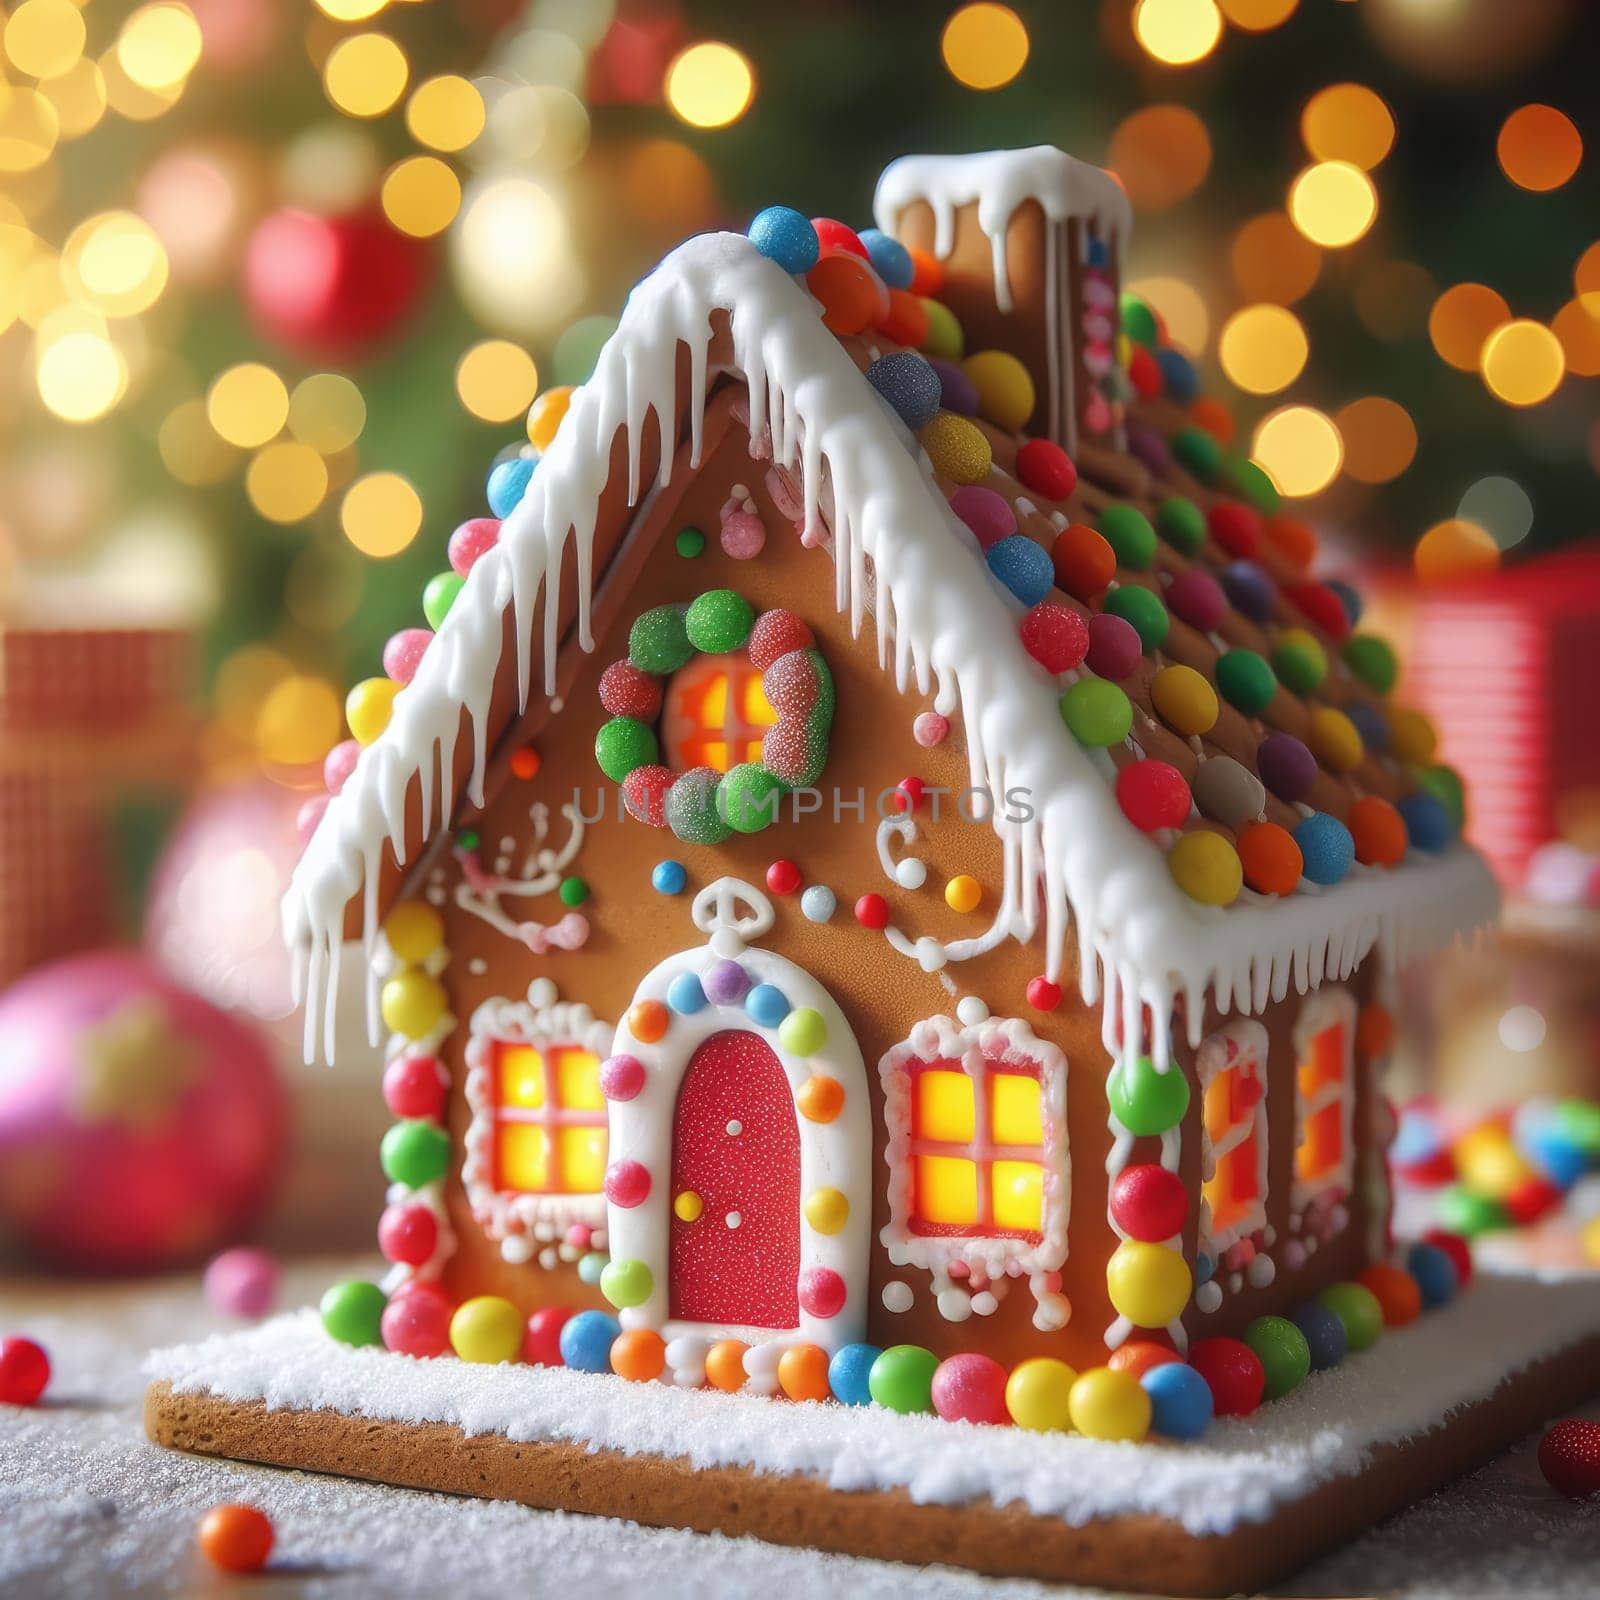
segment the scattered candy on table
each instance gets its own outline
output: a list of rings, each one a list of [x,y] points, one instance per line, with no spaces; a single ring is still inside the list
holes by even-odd
[[[49,1382],[51,1369],[46,1350],[36,1342],[21,1336],[0,1337],[0,1403],[21,1406],[32,1406],[40,1398]]]
[[[1574,1500],[1586,1499],[1600,1491],[1600,1423],[1576,1419],[1569,1419],[1558,1423],[1545,1434],[1538,1448],[1538,1460],[1541,1471],[1549,1484],[1560,1493]]]
[[[276,1260],[264,1251],[247,1247],[238,1247],[223,1252],[212,1259],[205,1270],[203,1285],[206,1296],[213,1308],[227,1315],[253,1320],[263,1318],[273,1309],[277,1294],[279,1270]]]
[[[257,1571],[266,1564],[274,1543],[274,1528],[268,1517],[257,1508],[241,1504],[222,1504],[214,1507],[205,1514],[199,1526],[197,1540],[203,1555],[215,1566],[225,1571],[240,1573]]]

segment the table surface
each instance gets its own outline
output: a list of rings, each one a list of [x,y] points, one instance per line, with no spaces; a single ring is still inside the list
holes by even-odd
[[[191,1340],[227,1324],[207,1307],[195,1278],[112,1285],[0,1278],[0,1331],[28,1333],[50,1349],[54,1372],[46,1403],[31,1409],[0,1407],[0,1593],[22,1596],[137,1596],[404,1597],[614,1594],[648,1583],[652,1600],[719,1600],[784,1587],[808,1600],[904,1596],[913,1587],[906,1567],[495,1503],[482,1502],[179,1455],[148,1444],[142,1433],[142,1358],[155,1345]],[[1538,1472],[1531,1440],[1304,1572],[1278,1592],[1285,1596],[1486,1597],[1531,1596],[1586,1600],[1600,1590],[1600,1499],[1575,1506],[1553,1495]],[[206,1508],[227,1500],[246,1500],[268,1511],[278,1534],[269,1576],[232,1580],[207,1568],[194,1547],[194,1528]],[[1087,1594],[1034,1583],[992,1581],[951,1569],[926,1568],[913,1578],[918,1600]],[[325,1284],[371,1266],[344,1260],[300,1263],[286,1273],[283,1304],[311,1302]]]

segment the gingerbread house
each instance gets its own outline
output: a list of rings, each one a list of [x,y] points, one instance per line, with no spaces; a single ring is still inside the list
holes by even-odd
[[[1391,702],[1396,662],[1345,586],[1313,576],[1317,544],[1261,471],[1195,422],[1196,374],[1145,307],[1119,294],[1130,208],[1109,175],[1047,149],[900,161],[880,181],[873,231],[773,208],[742,235],[691,238],[638,285],[589,382],[536,403],[527,447],[495,466],[490,517],[463,525],[426,603],[433,629],[400,634],[350,704],[355,740],[329,759],[332,791],[285,904],[315,1048],[349,936],[365,940],[374,1028],[387,1039],[390,1302],[434,1284],[451,1307],[489,1297],[558,1327],[567,1364],[604,1369],[631,1334],[630,1374],[702,1383],[714,1350],[736,1351],[736,1385],[773,1392],[786,1351],[915,1350],[1099,1367],[1130,1338],[1175,1350],[1297,1306],[1389,1257],[1384,985],[1400,964],[1494,919],[1493,880],[1459,835],[1461,794],[1421,716]]]

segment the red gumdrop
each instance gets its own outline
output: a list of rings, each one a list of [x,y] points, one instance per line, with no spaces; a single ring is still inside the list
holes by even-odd
[[[1116,1225],[1132,1238],[1143,1242],[1160,1243],[1181,1233],[1188,1211],[1188,1195],[1182,1179],[1156,1162],[1127,1166],[1118,1176],[1110,1192],[1110,1214]]]
[[[875,325],[888,311],[887,289],[867,262],[851,253],[840,252],[823,256],[806,274],[807,289],[823,306],[822,321],[831,332],[841,336],[858,334]]]
[[[378,1243],[386,1260],[406,1265],[420,1266],[431,1258],[438,1244],[438,1224],[434,1213],[425,1205],[414,1203],[402,1203],[387,1207],[382,1214],[378,1227]]]
[[[1218,628],[1227,615],[1229,604],[1222,587],[1209,573],[1198,567],[1192,567],[1175,578],[1165,591],[1164,599],[1171,613],[1202,633],[1210,633]]]
[[[1515,1226],[1528,1226],[1558,1206],[1564,1198],[1564,1191],[1548,1179],[1538,1175],[1533,1175],[1518,1182],[1504,1197],[1506,1213]]]
[[[443,1355],[449,1348],[449,1325],[455,1308],[449,1297],[435,1285],[412,1282],[390,1298],[381,1316],[380,1331],[385,1347],[392,1352],[423,1358]]]
[[[0,1404],[31,1405],[36,1402],[50,1381],[50,1362],[43,1347],[29,1339],[18,1336],[0,1338]]]
[[[465,577],[481,556],[497,544],[501,525],[499,519],[491,517],[479,517],[468,520],[455,529],[448,542],[447,553],[450,566],[458,574]]]
[[[804,1270],[799,1275],[797,1287],[798,1304],[807,1314],[824,1319],[835,1317],[844,1307],[847,1299],[847,1289],[842,1276],[834,1269],[818,1267]]]
[[[1150,400],[1160,397],[1164,387],[1161,369],[1152,351],[1142,345],[1134,344],[1127,367],[1128,378],[1141,399]]]
[[[330,796],[323,795],[313,797],[304,802],[296,813],[295,823],[298,837],[302,843],[308,842],[318,825],[329,804]]]
[[[324,784],[330,796],[338,794],[354,770],[362,749],[358,740],[347,739],[334,746],[325,757],[323,769]]]
[[[1262,519],[1254,509],[1240,502],[1220,501],[1212,506],[1207,514],[1208,524],[1212,538],[1233,556],[1243,559],[1253,558],[1259,551],[1262,538]]]
[[[1019,625],[1020,638],[1029,655],[1052,674],[1064,673],[1080,665],[1088,651],[1090,638],[1089,626],[1080,614],[1056,602],[1044,601],[1033,607],[1024,617]]]
[[[625,808],[630,816],[653,827],[666,827],[664,806],[667,793],[678,776],[672,769],[661,765],[646,765],[633,769],[623,780],[621,791]]]
[[[1350,619],[1343,602],[1335,591],[1321,583],[1309,582],[1287,586],[1283,591],[1285,598],[1320,629],[1340,642],[1347,637],[1351,629]]]
[[[1169,764],[1148,757],[1123,767],[1117,774],[1116,797],[1124,815],[1140,829],[1147,832],[1178,827],[1188,818],[1191,807],[1191,791],[1182,774]]]
[[[385,673],[391,680],[404,686],[411,683],[427,649],[434,636],[430,629],[423,628],[409,628],[397,632],[386,642],[382,654],[382,663]]]
[[[1076,486],[1078,475],[1075,465],[1065,451],[1051,440],[1033,437],[1020,446],[1016,458],[1016,475],[1026,488],[1046,498],[1057,501],[1066,499]]]
[[[988,1355],[978,1352],[967,1352],[947,1358],[938,1365],[931,1381],[931,1399],[935,1411],[942,1419],[980,1424],[1006,1424],[1010,1420],[1005,1398],[1007,1375],[1005,1368]]]
[[[527,1363],[554,1367],[564,1365],[559,1343],[561,1329],[576,1313],[576,1307],[548,1306],[535,1311],[528,1317],[523,1346],[523,1358]]]
[[[865,260],[870,259],[867,250],[856,231],[836,219],[824,217],[810,219],[817,235],[819,248],[823,253],[833,250],[844,250]]]
[[[1104,612],[1093,615],[1088,622],[1089,645],[1086,654],[1087,665],[1096,675],[1114,682],[1127,678],[1136,668],[1143,653],[1142,639],[1134,626],[1121,616]]]
[[[437,1059],[429,1055],[404,1054],[394,1058],[385,1069],[381,1086],[386,1105],[395,1117],[405,1119],[422,1119],[437,1118],[443,1107],[446,1086],[444,1076]]]
[[[1264,1395],[1265,1373],[1261,1360],[1249,1346],[1237,1339],[1219,1336],[1203,1338],[1195,1342],[1189,1351],[1189,1363],[1205,1380],[1212,1392],[1215,1415],[1248,1415],[1258,1408]]]
[[[1473,1274],[1473,1259],[1470,1246],[1466,1239],[1459,1235],[1442,1229],[1432,1229],[1422,1235],[1423,1242],[1437,1247],[1449,1257],[1456,1270],[1458,1285],[1463,1288],[1470,1282]]]
[[[660,712],[663,695],[660,680],[624,660],[619,660],[606,668],[600,679],[599,694],[604,709],[612,716],[625,716],[648,722],[653,721]]]
[[[1039,1011],[1052,1011],[1059,1006],[1062,996],[1061,985],[1040,975],[1030,980],[1026,989],[1026,997],[1030,1006]]]
[[[778,608],[763,613],[754,624],[747,645],[747,653],[753,668],[763,673],[780,658],[794,651],[811,647],[814,643],[814,636],[809,626],[791,612]]]
[[[773,862],[768,867],[765,876],[767,886],[773,893],[785,895],[793,892],[800,885],[802,876],[799,867],[792,861],[785,858]]]
[[[889,913],[887,903],[882,895],[875,893],[869,893],[860,897],[855,903],[854,914],[858,923],[867,928],[880,931],[888,925]]]

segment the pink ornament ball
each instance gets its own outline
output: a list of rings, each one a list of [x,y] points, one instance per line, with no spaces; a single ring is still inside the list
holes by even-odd
[[[1134,626],[1119,615],[1103,612],[1091,617],[1088,622],[1089,643],[1086,658],[1089,669],[1101,678],[1116,682],[1128,678],[1139,664],[1143,651],[1142,639]]]
[[[634,1099],[642,1090],[645,1083],[645,1069],[637,1058],[625,1054],[608,1057],[600,1067],[600,1088],[608,1101],[624,1102]]]
[[[1182,1179],[1155,1162],[1127,1166],[1118,1176],[1111,1190],[1110,1213],[1115,1224],[1134,1240],[1158,1244],[1179,1234],[1188,1216],[1188,1197]]]
[[[605,1174],[604,1189],[607,1200],[623,1209],[631,1209],[643,1203],[650,1193],[651,1181],[648,1169],[636,1160],[626,1159],[612,1163]]]
[[[382,664],[387,677],[404,687],[411,683],[434,636],[428,628],[407,628],[389,637],[382,652]]]
[[[437,1285],[413,1282],[391,1296],[381,1316],[380,1330],[384,1345],[391,1352],[422,1358],[444,1355],[450,1348],[449,1325],[456,1306]]]
[[[380,1218],[378,1230],[379,1248],[389,1262],[416,1267],[423,1265],[434,1255],[438,1242],[438,1220],[429,1206],[418,1203],[403,1203],[388,1206]]]
[[[21,1406],[33,1405],[43,1393],[50,1379],[51,1367],[46,1351],[32,1340],[18,1336],[0,1337],[0,1403]]]
[[[446,1090],[446,1078],[440,1063],[432,1055],[402,1054],[394,1058],[385,1070],[382,1087],[386,1106],[395,1117],[405,1119],[435,1119],[441,1114]]]
[[[309,842],[327,809],[331,797],[327,795],[320,795],[309,798],[301,805],[296,814],[295,825],[297,834],[302,844]]]
[[[530,1364],[556,1367],[565,1365],[560,1348],[560,1335],[563,1327],[575,1314],[575,1307],[552,1306],[540,1308],[528,1317],[523,1347],[523,1359]]]
[[[323,773],[324,784],[329,795],[337,795],[355,769],[362,747],[358,741],[352,738],[340,742],[330,750],[324,760]]]
[[[948,717],[932,711],[919,714],[915,719],[913,725],[913,737],[918,745],[924,748],[935,748],[949,736],[950,724]]]
[[[798,1297],[800,1306],[807,1314],[821,1318],[830,1318],[838,1314],[844,1307],[847,1295],[846,1286],[841,1275],[830,1268],[811,1268],[801,1272],[798,1282]]]
[[[979,1424],[1005,1424],[1010,1420],[1005,1400],[1007,1371],[989,1355],[972,1352],[949,1357],[936,1368],[932,1379],[931,1396],[934,1409],[941,1419]]]
[[[766,529],[759,516],[752,512],[738,511],[731,514],[722,521],[720,532],[720,542],[723,550],[731,559],[740,560],[752,559],[761,553],[766,537]]]
[[[951,508],[972,533],[981,549],[986,552],[1001,540],[1017,531],[1017,519],[1009,503],[996,491],[980,485],[967,485],[957,489],[950,499]]]
[[[1029,655],[1053,675],[1070,671],[1083,661],[1089,646],[1089,626],[1080,614],[1056,602],[1044,601],[1034,606],[1024,617],[1019,626],[1020,638]]]
[[[457,527],[448,540],[447,553],[450,566],[458,574],[465,577],[480,558],[497,544],[500,531],[500,520],[492,517],[481,517],[471,519]]]
[[[270,1313],[276,1302],[279,1283],[279,1267],[275,1259],[264,1251],[248,1247],[237,1247],[222,1252],[211,1260],[204,1273],[203,1287],[208,1303],[221,1314],[247,1320],[259,1320]]]

